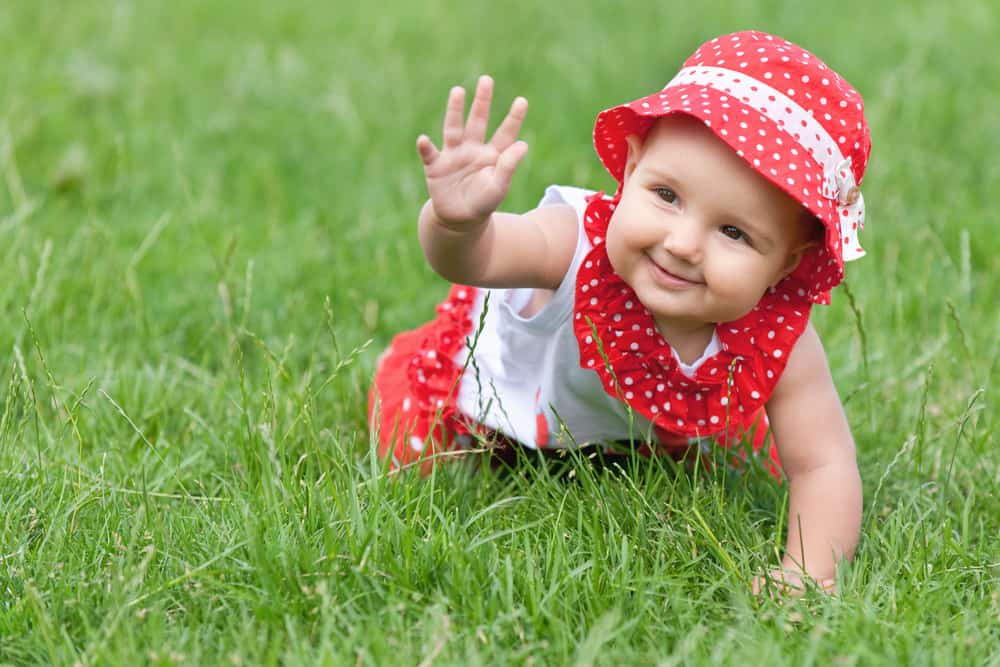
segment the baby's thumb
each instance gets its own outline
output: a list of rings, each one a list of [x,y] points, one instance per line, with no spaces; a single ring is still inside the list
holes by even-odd
[[[416,144],[416,148],[421,160],[426,167],[436,160],[439,154],[438,150],[430,138],[426,135],[422,134],[417,139]]]
[[[516,169],[528,151],[528,143],[519,140],[513,143],[500,154],[497,160],[495,171],[496,184],[502,189],[506,191],[509,187],[510,182]]]

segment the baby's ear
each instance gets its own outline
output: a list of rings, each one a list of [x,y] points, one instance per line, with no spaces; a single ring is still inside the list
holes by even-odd
[[[772,286],[777,285],[782,280],[796,270],[804,256],[811,248],[817,246],[818,242],[813,240],[809,240],[802,243],[790,251],[784,265]]]
[[[772,286],[778,283],[797,269],[805,254],[815,247],[819,246],[824,243],[825,233],[825,225],[809,211],[805,211],[800,218],[800,222],[805,228],[798,240],[798,244],[791,249],[786,261],[779,274],[777,279]]]
[[[626,138],[628,152],[623,177],[623,181],[627,181],[636,168],[642,153],[643,141],[638,135],[630,134]]]

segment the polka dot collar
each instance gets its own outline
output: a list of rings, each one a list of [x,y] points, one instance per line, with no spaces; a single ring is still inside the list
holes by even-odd
[[[612,269],[603,240],[617,200],[598,193],[589,200],[584,216],[585,230],[592,246],[582,263],[577,276],[574,311],[574,332],[579,345],[581,367],[596,371],[606,392],[628,404],[658,427],[682,436],[697,437],[724,431],[735,434],[750,427],[758,409],[766,403],[787,363],[788,355],[807,325],[811,304],[804,289],[789,279],[768,291],[755,308],[743,318],[716,326],[721,349],[699,366],[692,378],[684,373],[669,344],[658,332],[652,315],[639,301],[633,290]]]

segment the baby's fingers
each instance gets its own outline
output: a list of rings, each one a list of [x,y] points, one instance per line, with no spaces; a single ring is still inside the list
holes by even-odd
[[[522,97],[516,97],[512,104],[510,110],[493,136],[490,143],[497,151],[502,152],[506,151],[516,140],[526,115],[528,103],[526,99]]]
[[[434,162],[440,154],[438,150],[430,138],[426,135],[420,135],[417,140],[416,145],[418,153],[424,165],[428,166]]]
[[[464,131],[463,120],[465,97],[465,90],[457,86],[452,88],[449,94],[443,128],[443,147],[447,149],[456,147],[461,143]]]
[[[480,144],[484,142],[488,121],[493,89],[493,79],[483,74],[478,81],[474,98],[471,104],[464,135],[464,140]]]
[[[511,145],[499,155],[495,169],[495,177],[496,185],[504,192],[508,191],[513,174],[517,167],[528,151],[528,144],[523,141],[517,141]]]

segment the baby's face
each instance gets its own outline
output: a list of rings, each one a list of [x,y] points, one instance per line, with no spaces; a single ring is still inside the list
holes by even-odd
[[[659,120],[642,142],[636,137],[629,137],[629,155],[621,200],[612,217],[606,240],[608,256],[615,271],[634,289],[640,301],[651,311],[662,334],[669,337],[702,330],[716,323],[735,320],[751,311],[767,288],[776,284],[796,267],[807,246],[808,226],[804,221],[804,207],[753,170],[701,122],[680,114]]]

